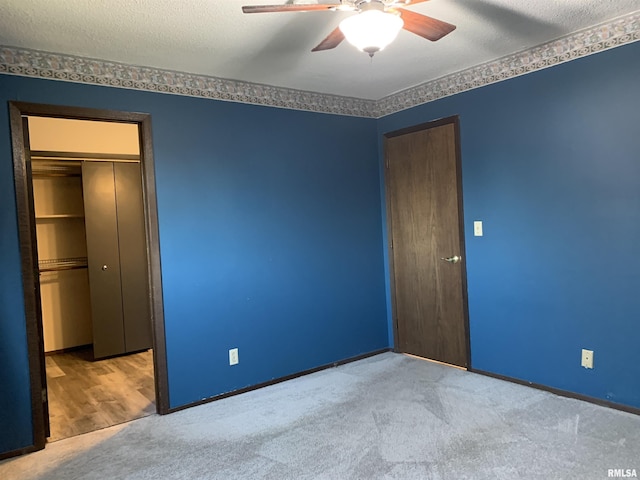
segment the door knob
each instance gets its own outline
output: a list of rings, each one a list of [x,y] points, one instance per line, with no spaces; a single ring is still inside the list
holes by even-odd
[[[109,268],[108,267],[106,264],[102,266],[102,270],[105,271]]]
[[[460,262],[462,259],[462,257],[457,255],[456,255],[449,257],[445,258],[441,258],[441,260],[454,264]]]

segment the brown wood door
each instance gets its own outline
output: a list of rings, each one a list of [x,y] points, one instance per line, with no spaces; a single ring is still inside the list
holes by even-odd
[[[387,199],[390,230],[394,312],[396,328],[396,347],[398,351],[464,367],[468,367],[468,331],[466,293],[466,274],[463,258],[464,244],[463,240],[458,125],[456,117],[389,134],[385,138]]]

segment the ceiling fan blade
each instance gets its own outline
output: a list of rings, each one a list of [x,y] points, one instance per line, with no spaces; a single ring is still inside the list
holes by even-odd
[[[399,11],[404,22],[404,29],[429,40],[436,41],[455,30],[456,26],[443,21],[407,10],[401,9]]]
[[[409,6],[421,3],[423,3],[430,0],[395,0],[397,1],[392,4],[389,6],[396,7],[402,7]]]
[[[337,4],[285,4],[283,5],[261,5],[243,6],[242,9],[243,13],[260,13],[283,12],[297,12],[312,11],[331,10],[335,10],[341,5]]]
[[[332,49],[338,46],[345,38],[342,32],[339,27],[336,27],[323,41],[311,50],[313,52]]]

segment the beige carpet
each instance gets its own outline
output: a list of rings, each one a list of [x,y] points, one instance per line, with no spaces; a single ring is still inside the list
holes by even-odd
[[[598,480],[608,478],[608,469],[636,469],[640,474],[640,417],[405,356],[389,353],[162,417],[154,415],[127,424],[56,442],[33,454],[0,463],[1,479],[360,479],[563,479]]]

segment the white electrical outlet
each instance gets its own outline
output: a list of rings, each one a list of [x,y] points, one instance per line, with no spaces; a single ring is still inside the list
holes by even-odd
[[[474,230],[474,236],[483,236],[483,228],[482,221],[475,221],[473,222]]]
[[[239,363],[239,359],[238,348],[234,348],[229,350],[229,365],[235,365]]]
[[[582,349],[582,355],[581,366],[585,368],[592,369],[593,369],[593,362],[594,352],[591,350]]]

